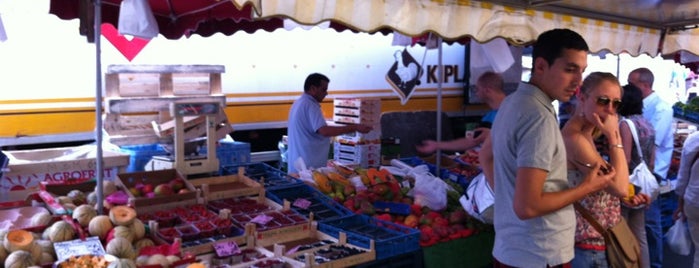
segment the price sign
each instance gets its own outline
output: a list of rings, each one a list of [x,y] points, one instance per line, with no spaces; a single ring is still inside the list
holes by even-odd
[[[312,202],[306,199],[302,198],[299,198],[294,201],[293,206],[298,207],[302,209],[307,210],[312,203]]]
[[[226,242],[216,243],[213,245],[217,256],[219,257],[223,257],[232,256],[232,255],[241,253],[241,251],[237,244],[233,241],[230,241]]]
[[[264,214],[260,214],[251,220],[251,222],[256,223],[263,225],[265,225],[274,218],[271,218],[273,217]]]
[[[53,244],[55,252],[57,256],[57,260],[61,261],[67,259],[72,256],[91,255],[96,256],[100,256],[105,255],[105,251],[98,237],[89,237],[84,240],[79,239],[62,242],[58,242]]]

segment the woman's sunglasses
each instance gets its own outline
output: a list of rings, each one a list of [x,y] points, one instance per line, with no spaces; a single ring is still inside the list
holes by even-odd
[[[619,99],[615,99],[613,100],[607,97],[601,96],[599,97],[597,97],[596,103],[601,106],[607,106],[611,103],[613,108],[615,109],[619,108],[620,105],[621,107],[622,101]]]

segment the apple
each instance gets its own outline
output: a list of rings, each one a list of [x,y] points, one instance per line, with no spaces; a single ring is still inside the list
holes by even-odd
[[[144,184],[141,190],[142,192],[142,193],[146,194],[150,193],[154,191],[154,186],[152,184],[148,183],[149,184]]]
[[[163,184],[165,183],[161,184],[158,184],[155,188],[153,192],[154,192],[156,196],[165,196],[174,194],[172,187],[168,184]]]
[[[183,179],[179,178],[175,178],[169,182],[170,187],[172,188],[173,192],[179,192],[180,190],[185,188],[185,183]]]
[[[141,195],[141,191],[137,188],[135,187],[131,187],[130,189],[129,187],[129,190],[133,196],[138,197],[142,196]]]

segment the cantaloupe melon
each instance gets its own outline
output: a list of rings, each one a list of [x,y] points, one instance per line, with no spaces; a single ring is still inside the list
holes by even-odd
[[[129,259],[121,258],[117,260],[110,263],[107,268],[137,268],[137,267],[136,263],[133,260]]]
[[[118,226],[114,227],[114,237],[122,237],[128,240],[130,242],[128,243],[133,243],[134,239],[134,235],[131,229],[132,228],[130,228],[126,226]]]
[[[81,226],[86,228],[89,224],[90,220],[95,217],[97,216],[97,212],[94,207],[91,206],[86,204],[83,204],[74,209],[72,215],[73,219],[76,219]]]
[[[75,237],[75,231],[72,225],[67,222],[63,221],[58,221],[53,224],[50,228],[48,235],[49,240],[55,243],[60,242],[71,240]]]
[[[7,235],[3,242],[4,247],[10,252],[19,251],[17,250],[22,250],[30,252],[31,248],[34,243],[34,239],[33,235],[29,232],[21,229],[11,230]]]
[[[142,239],[145,235],[146,230],[144,225],[142,221],[140,219],[136,218],[130,226],[129,226],[134,236],[134,240],[138,240]]]
[[[42,226],[46,226],[47,225],[51,222],[52,218],[50,214],[44,210],[33,215],[30,220],[30,223],[32,227]]]
[[[33,260],[32,255],[28,252],[23,250],[19,250],[11,253],[6,259],[4,263],[4,268],[27,268],[35,265],[36,264]]]
[[[115,206],[110,209],[109,213],[109,217],[113,224],[116,225],[127,226],[131,225],[136,217],[136,211],[132,208],[125,206]]]
[[[108,233],[113,227],[112,223],[108,216],[104,215],[98,215],[91,220],[88,225],[88,231],[90,235],[94,236],[98,236],[101,240],[105,240]]]
[[[155,245],[154,241],[148,238],[143,238],[134,243],[134,246],[137,252],[140,252],[141,249],[148,246],[153,246]]]
[[[126,238],[120,237],[116,237],[109,241],[106,247],[106,253],[116,256],[117,258],[136,259],[136,253],[131,243]]]

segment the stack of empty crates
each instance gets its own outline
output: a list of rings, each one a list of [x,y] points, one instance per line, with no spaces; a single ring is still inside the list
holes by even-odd
[[[334,100],[333,121],[337,124],[366,124],[372,126],[373,130],[367,133],[354,132],[337,136],[334,142],[334,160],[343,163],[357,165],[363,167],[375,167],[381,165],[381,126],[380,122],[381,112],[381,100],[378,98],[339,98]]]

